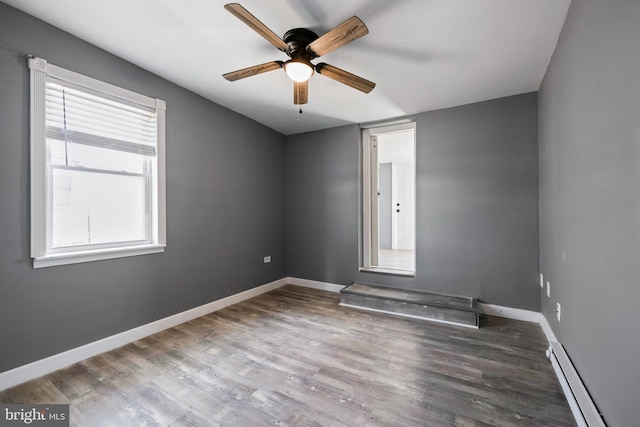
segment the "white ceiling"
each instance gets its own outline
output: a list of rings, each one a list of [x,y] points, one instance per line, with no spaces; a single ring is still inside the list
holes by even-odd
[[[309,82],[309,100],[298,123],[293,102],[293,84],[281,69],[230,83],[221,77],[223,73],[270,61],[289,58],[224,9],[225,0],[1,0],[37,17],[217,103],[238,112],[286,135],[355,123],[379,121],[426,111],[538,90],[565,19],[571,0],[329,0],[240,0],[241,4],[279,36],[294,27],[305,27],[321,35],[352,15],[357,15],[369,27],[369,34],[314,61],[329,63],[377,83],[376,88],[368,95],[317,74]]]

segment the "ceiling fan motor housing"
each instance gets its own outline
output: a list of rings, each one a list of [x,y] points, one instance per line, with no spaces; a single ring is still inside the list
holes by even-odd
[[[317,56],[307,49],[307,46],[312,42],[318,38],[318,35],[312,31],[304,28],[295,28],[286,32],[283,38],[283,40],[288,46],[285,52],[291,59],[301,57],[309,61]]]

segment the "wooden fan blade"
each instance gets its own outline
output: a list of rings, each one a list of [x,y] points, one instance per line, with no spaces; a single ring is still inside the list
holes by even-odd
[[[369,93],[374,89],[376,85],[375,83],[353,74],[341,69],[325,63],[320,63],[315,66],[316,71],[320,74],[361,91],[365,93]]]
[[[308,104],[308,80],[303,82],[294,82],[294,105]]]
[[[287,44],[277,35],[264,24],[242,6],[237,3],[229,3],[223,7],[263,37],[278,49],[283,51],[287,49]]]
[[[239,70],[223,74],[223,77],[229,81],[234,81],[266,72],[278,69],[282,67],[284,63],[281,61],[274,61],[266,63],[249,67]]]
[[[322,56],[340,47],[365,35],[369,32],[365,24],[357,17],[353,16],[312,42],[307,47],[308,51],[317,57]]]

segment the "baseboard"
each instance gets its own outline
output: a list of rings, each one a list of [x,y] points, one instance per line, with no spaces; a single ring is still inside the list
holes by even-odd
[[[120,333],[22,366],[0,373],[0,391],[53,372],[86,359],[122,346],[210,313],[281,287],[288,283],[287,278],[283,278],[267,284],[185,311]]]
[[[346,286],[336,284],[305,279],[296,278],[292,277],[286,277],[287,284],[288,284],[315,289],[333,292],[337,293]]]
[[[539,312],[490,304],[484,303],[478,303],[479,313],[499,317],[536,323],[540,323],[540,318],[541,316]],[[345,286],[336,284],[292,277],[286,277],[287,284],[295,285],[315,289],[323,290],[333,292],[340,292]]]
[[[0,373],[0,391],[53,372],[86,359],[122,346],[202,316],[262,294],[288,284],[309,288],[339,293],[344,286],[336,284],[292,277],[286,277],[264,285],[209,303],[120,333],[13,369]],[[525,310],[480,303],[479,308],[481,313],[495,316],[540,323],[540,313]],[[545,334],[549,337],[543,323]],[[547,330],[551,331],[547,323]]]
[[[544,334],[546,338],[549,343],[554,342],[559,342],[549,324],[546,318],[542,313],[540,316],[540,324]]]
[[[550,360],[554,370],[578,427],[605,427],[605,424],[578,373],[562,345],[557,339],[545,316],[541,314],[541,319],[540,323],[544,333],[549,343],[549,347],[546,354]]]
[[[478,307],[481,314],[483,314],[515,320],[531,322],[540,324],[540,312],[496,305],[484,303],[478,303]]]
[[[579,427],[606,427],[602,417],[591,397],[563,346],[558,342],[551,342],[548,350],[547,355],[551,362],[554,370],[569,404],[570,408]]]

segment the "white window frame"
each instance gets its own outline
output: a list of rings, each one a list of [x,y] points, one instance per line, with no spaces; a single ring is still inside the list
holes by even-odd
[[[379,241],[378,230],[378,189],[373,183],[378,182],[378,154],[377,135],[387,133],[406,131],[412,129],[414,133],[414,151],[415,149],[415,141],[416,123],[412,121],[379,124],[374,127],[363,128],[362,133],[362,223],[362,259],[360,271],[401,276],[415,277],[415,271],[390,269],[379,267],[378,250]],[[414,207],[414,218],[415,216],[415,205]]]
[[[31,203],[31,254],[34,268],[54,266],[163,252],[166,246],[166,198],[165,157],[165,117],[166,105],[163,100],[151,98],[50,64],[42,58],[29,57],[28,64],[30,71],[30,111]],[[141,244],[124,244],[98,248],[84,247],[76,249],[70,248],[64,251],[49,248],[48,240],[51,224],[48,217],[47,196],[49,186],[46,155],[46,86],[47,76],[61,80],[150,108],[155,109],[157,117],[157,141],[155,161],[156,176],[152,183],[150,207],[152,212],[150,220],[150,240]]]

